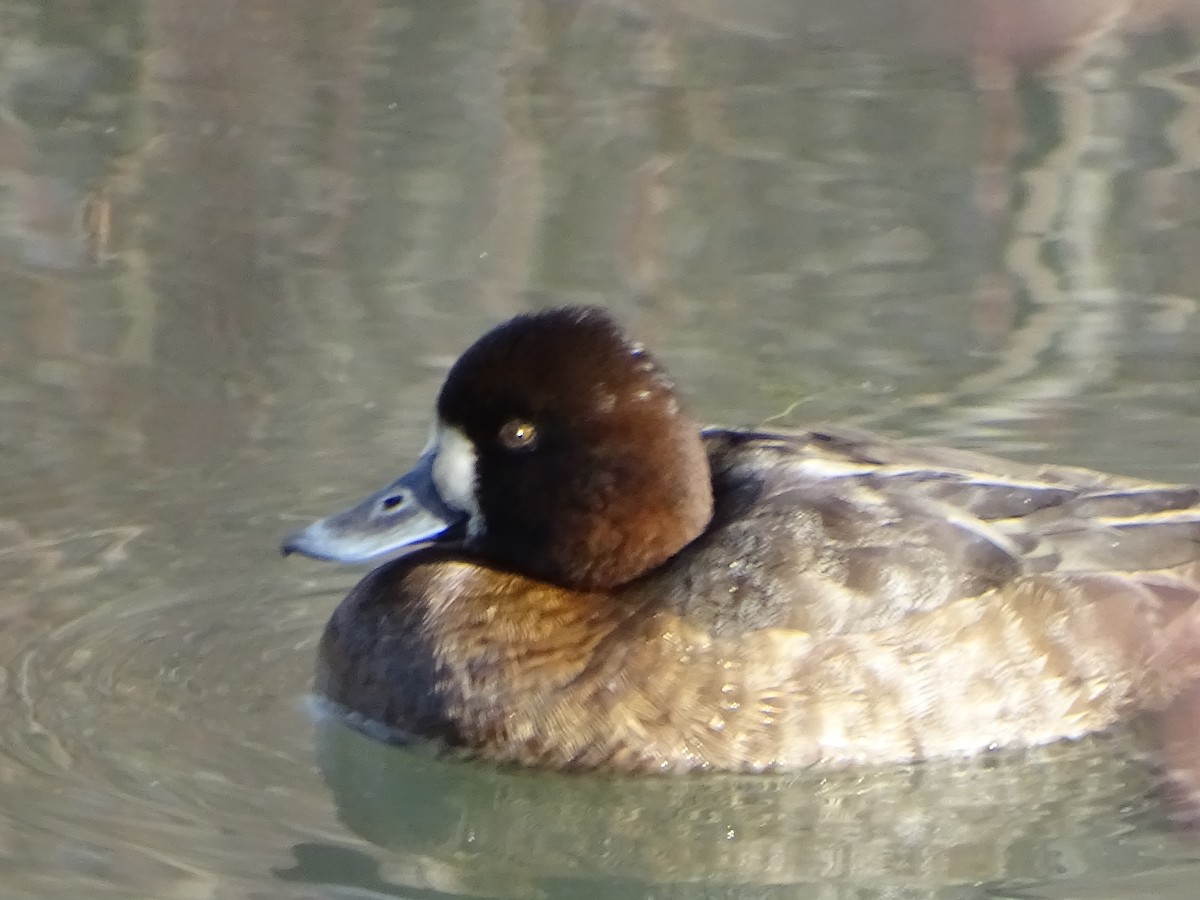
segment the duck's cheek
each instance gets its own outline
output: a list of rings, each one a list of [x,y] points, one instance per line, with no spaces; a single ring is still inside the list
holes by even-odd
[[[431,443],[435,453],[432,471],[434,485],[442,500],[446,505],[465,513],[469,516],[468,531],[470,535],[476,536],[484,531],[484,523],[477,496],[477,453],[474,444],[457,428],[440,422],[435,428]]]

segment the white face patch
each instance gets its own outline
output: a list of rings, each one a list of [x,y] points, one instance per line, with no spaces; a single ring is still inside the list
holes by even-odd
[[[435,427],[430,440],[430,448],[435,454],[432,469],[432,478],[437,491],[445,505],[469,514],[468,533],[473,536],[483,533],[484,525],[476,494],[476,450],[471,441],[459,430],[439,422]]]

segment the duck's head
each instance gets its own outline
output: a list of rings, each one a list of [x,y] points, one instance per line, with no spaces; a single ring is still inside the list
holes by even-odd
[[[630,341],[605,311],[593,308],[561,308],[517,316],[482,336],[453,365],[439,394],[431,439],[412,471],[350,509],[321,520],[286,537],[283,550],[343,562],[364,562],[425,542],[455,543],[486,562],[564,586],[597,590],[622,584],[661,564],[703,532],[712,515],[711,477],[698,426],[682,408],[670,379],[641,345]]]

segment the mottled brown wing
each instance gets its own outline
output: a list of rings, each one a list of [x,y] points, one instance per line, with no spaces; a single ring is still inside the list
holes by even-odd
[[[858,431],[824,429],[792,434],[711,431],[706,434],[717,487],[717,511],[708,535],[674,561],[685,587],[673,605],[722,635],[769,627],[794,628],[818,634],[861,632],[884,627],[911,613],[926,611],[1012,584],[1035,573],[1128,573],[1179,568],[1200,559],[1200,490],[1128,479],[1067,467],[1028,466],[969,452],[920,447]]]

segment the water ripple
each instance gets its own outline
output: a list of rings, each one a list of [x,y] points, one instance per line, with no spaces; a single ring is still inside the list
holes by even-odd
[[[37,897],[99,895],[189,896],[219,876],[225,889],[240,883],[248,895],[270,877],[270,865],[286,859],[293,840],[335,829],[326,795],[312,769],[310,725],[302,705],[317,636],[341,583],[311,584],[290,592],[274,583],[280,573],[267,559],[249,557],[214,574],[200,565],[163,562],[157,570],[142,557],[131,566],[129,547],[143,532],[135,526],[32,536],[12,521],[0,524],[0,563],[7,576],[0,603],[7,626],[0,633],[0,848],[10,843],[24,859],[44,862],[10,884]]]

